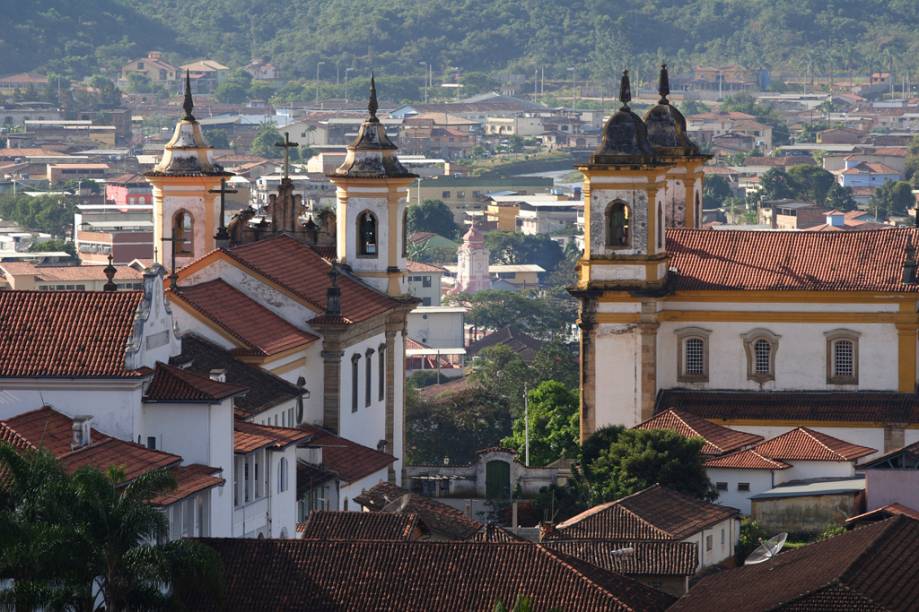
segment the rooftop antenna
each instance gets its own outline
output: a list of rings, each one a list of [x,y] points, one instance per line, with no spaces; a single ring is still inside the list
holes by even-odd
[[[762,563],[770,560],[778,554],[784,545],[788,536],[787,532],[782,532],[765,541],[760,540],[760,545],[744,560],[744,565],[752,565]]]

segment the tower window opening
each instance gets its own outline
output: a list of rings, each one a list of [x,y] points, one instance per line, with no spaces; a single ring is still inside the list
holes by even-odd
[[[754,344],[754,353],[755,357],[754,366],[754,372],[757,374],[771,374],[771,345],[766,339],[757,339]]]
[[[370,211],[364,211],[358,217],[358,252],[359,256],[368,257],[376,257],[378,253],[378,233],[376,217]]]
[[[631,217],[631,212],[629,207],[625,202],[619,201],[615,201],[608,206],[606,212],[606,237],[607,247],[612,248],[628,248],[631,244],[631,233],[630,229]]]
[[[194,252],[194,220],[190,213],[181,209],[175,215],[173,221],[173,235],[172,237],[175,242],[175,254],[181,256],[191,256]]]
[[[657,238],[657,249],[663,249],[664,223],[664,216],[662,204],[658,201],[658,209]]]

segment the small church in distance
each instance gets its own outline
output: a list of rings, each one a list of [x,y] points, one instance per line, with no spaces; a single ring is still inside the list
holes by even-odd
[[[919,399],[917,395],[917,329],[919,325],[919,284],[916,277],[916,249],[919,233],[910,228],[835,233],[701,229],[702,166],[705,158],[687,136],[685,118],[670,102],[666,67],[660,76],[660,101],[641,118],[631,111],[628,72],[622,78],[619,110],[606,122],[601,144],[583,167],[585,203],[585,248],[571,292],[580,301],[581,438],[608,424],[634,426],[672,408],[745,432],[771,438],[802,426],[883,452],[919,441]]]

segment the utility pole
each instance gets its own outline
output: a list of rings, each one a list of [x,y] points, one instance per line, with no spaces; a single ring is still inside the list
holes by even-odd
[[[528,468],[530,464],[529,453],[529,427],[528,404],[528,385],[526,382],[524,385],[525,419],[525,464]]]
[[[321,61],[316,64],[316,95],[315,104],[317,108],[319,106],[320,98],[320,86],[319,77],[320,67],[326,62]]]

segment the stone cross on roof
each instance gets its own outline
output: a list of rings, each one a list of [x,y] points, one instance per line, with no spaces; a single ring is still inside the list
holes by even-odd
[[[225,224],[225,195],[229,193],[238,193],[237,189],[226,189],[226,178],[221,178],[220,189],[210,189],[209,193],[220,193],[220,206],[218,222],[219,223],[217,232],[214,239],[218,242],[218,247],[223,247],[228,246],[228,242],[230,237]]]
[[[285,179],[289,178],[289,153],[290,149],[299,146],[299,143],[289,141],[289,132],[284,132],[284,141],[276,143],[275,146],[284,148],[284,165],[283,178]]]

